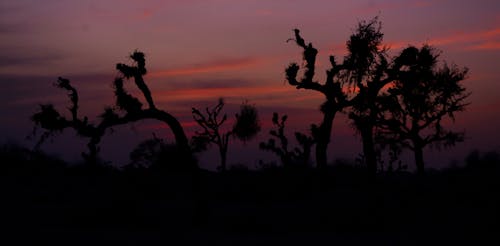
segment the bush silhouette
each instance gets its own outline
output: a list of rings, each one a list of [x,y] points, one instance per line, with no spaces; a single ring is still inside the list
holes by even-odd
[[[260,142],[259,147],[263,150],[270,151],[276,154],[280,159],[283,166],[287,167],[295,165],[305,166],[309,164],[310,155],[312,146],[315,144],[314,139],[311,137],[299,132],[295,132],[295,137],[302,149],[297,147],[292,150],[288,149],[289,142],[286,136],[285,131],[285,123],[288,118],[287,114],[280,117],[277,112],[273,113],[272,121],[273,125],[278,129],[274,130],[270,130],[269,133],[272,137],[266,142]],[[275,141],[278,140],[278,143]]]
[[[53,175],[58,173],[65,169],[68,164],[56,157],[45,153],[39,150],[34,151],[27,148],[16,143],[6,143],[1,145],[0,146],[0,159],[2,162],[0,165],[0,171],[1,175],[10,175],[14,176],[19,175]]]
[[[491,151],[482,153],[476,149],[468,154],[465,160],[466,167],[470,169],[485,172],[490,172],[490,174],[499,173],[500,171],[500,152]]]
[[[166,142],[162,139],[153,134],[153,137],[140,142],[132,151],[129,155],[130,163],[124,168],[129,169],[149,169],[157,171],[182,171],[186,169],[186,163],[196,163],[196,159],[192,156],[190,159],[179,151],[178,146],[174,144]]]

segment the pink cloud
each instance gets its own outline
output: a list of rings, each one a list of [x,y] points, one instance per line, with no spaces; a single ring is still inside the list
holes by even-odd
[[[470,50],[500,50],[500,41],[494,41],[490,42],[487,42],[476,45],[474,45],[467,48]]]
[[[260,9],[256,11],[256,14],[260,16],[269,16],[273,15],[274,12],[272,10],[268,9]]]
[[[496,28],[489,29],[473,32],[469,32],[459,31],[447,34],[447,35],[425,40],[416,40],[412,41],[408,40],[392,40],[386,41],[382,44],[392,50],[399,50],[409,46],[410,45],[419,45],[424,43],[436,46],[454,46],[459,45],[464,50],[500,50],[500,27]],[[345,41],[344,43],[336,43],[329,46],[328,54],[343,55],[347,53]]]
[[[139,20],[145,20],[149,19],[154,15],[154,11],[150,9],[144,9],[143,11],[138,14],[137,14],[136,18]]]
[[[258,95],[266,94],[270,94],[283,93],[291,90],[290,88],[285,86],[264,86],[260,87],[241,87],[221,88],[223,87],[215,88],[205,88],[183,89],[171,90],[160,92],[158,94],[158,99],[161,100],[177,100],[175,101],[184,100],[202,99],[213,98],[217,98],[222,96],[241,97],[250,97]]]
[[[257,86],[235,87],[192,88],[166,90],[155,93],[156,101],[170,105],[183,105],[189,102],[194,102],[214,101],[218,98],[223,97],[227,99],[236,100],[246,99],[261,106],[271,106],[284,103],[289,107],[300,108],[316,108],[324,100],[323,95],[316,93],[307,93],[304,91],[299,91],[289,86],[284,85],[280,85],[280,83],[272,83],[278,85],[274,86]]]
[[[431,44],[438,45],[444,45],[460,43],[464,43],[482,40],[492,38],[499,35],[500,33],[500,28],[495,29],[477,32],[459,32],[446,36],[441,37],[434,39],[429,40],[430,45]]]
[[[235,70],[256,65],[260,61],[254,58],[240,58],[242,59],[237,59],[219,60],[200,64],[196,64],[189,66],[178,68],[168,69],[150,72],[148,76],[154,77],[177,76],[196,74],[203,73],[209,73],[218,72],[222,71]]]
[[[358,13],[359,14],[367,14],[384,10],[392,10],[406,8],[419,8],[426,7],[430,6],[434,4],[439,1],[430,2],[432,1],[420,0],[416,0],[414,1],[407,2],[402,1],[394,2],[370,2],[364,6],[354,11]]]
[[[457,32],[443,36],[431,39],[418,41],[389,41],[384,44],[393,49],[400,49],[405,47],[411,44],[416,44],[425,43],[436,46],[443,46],[460,45],[463,49],[468,50],[496,50],[500,49],[500,28],[496,28],[492,29],[473,32]]]

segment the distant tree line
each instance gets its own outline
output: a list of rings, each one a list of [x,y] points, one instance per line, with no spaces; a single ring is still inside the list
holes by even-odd
[[[269,131],[270,139],[259,144],[260,149],[276,153],[284,167],[299,166],[311,166],[310,158],[314,146],[316,167],[323,170],[328,164],[328,150],[335,116],[339,113],[348,115],[351,125],[362,139],[362,160],[368,170],[375,175],[379,169],[380,151],[389,150],[392,164],[405,148],[413,151],[418,174],[425,170],[423,149],[429,145],[447,147],[464,140],[464,133],[449,130],[444,122],[454,119],[456,113],[464,110],[468,104],[466,100],[470,94],[460,83],[466,78],[467,69],[439,62],[439,52],[427,44],[419,48],[410,45],[394,56],[389,55],[389,48],[383,44],[383,35],[378,17],[368,21],[361,21],[346,43],[348,53],[341,60],[331,54],[325,82],[315,80],[317,49],[310,43],[306,43],[299,30],[294,29],[294,37],[287,41],[294,41],[302,50],[303,66],[292,62],[286,69],[286,81],[295,88],[316,91],[325,96],[325,102],[319,107],[324,119],[318,124],[311,124],[310,135],[298,132],[294,134],[299,147],[292,148],[284,128],[289,116],[274,113],[272,119],[274,129]],[[130,56],[134,64],[117,64],[118,75],[113,84],[116,105],[104,108],[96,124],[89,122],[88,118],[79,114],[79,98],[77,90],[68,79],[59,78],[55,86],[68,91],[71,117],[65,117],[51,104],[40,105],[39,110],[31,117],[36,129],[40,128],[44,130],[39,139],[37,148],[48,138],[68,128],[74,129],[78,135],[88,139],[88,151],[82,154],[87,164],[98,165],[99,142],[112,127],[147,119],[154,119],[164,122],[172,131],[175,138],[175,145],[167,145],[157,137],[140,144],[131,155],[133,166],[145,166],[148,162],[160,167],[162,162],[168,162],[169,156],[155,157],[169,149],[169,153],[185,161],[183,168],[191,169],[198,167],[191,154],[207,149],[211,143],[219,148],[221,172],[227,169],[227,156],[230,138],[235,138],[245,141],[252,139],[261,129],[258,113],[255,106],[247,103],[241,105],[239,113],[235,115],[234,124],[228,129],[223,126],[229,117],[222,111],[225,104],[222,98],[213,108],[207,107],[203,110],[192,108],[193,119],[201,129],[189,140],[178,119],[166,111],[157,108],[152,95],[143,77],[147,73],[144,53],[135,50]],[[127,92],[124,85],[127,80],[132,80],[143,95],[146,101],[145,106],[138,98]],[[301,69],[304,75],[298,78]]]

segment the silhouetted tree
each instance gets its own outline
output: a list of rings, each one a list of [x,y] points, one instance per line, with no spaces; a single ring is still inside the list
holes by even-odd
[[[295,132],[295,137],[302,149],[295,147],[292,152],[288,148],[288,139],[285,134],[285,123],[288,117],[287,115],[284,115],[280,118],[278,113],[275,112],[272,119],[273,125],[278,129],[274,130],[274,129],[269,132],[272,137],[266,142],[261,142],[259,145],[260,148],[264,150],[270,151],[274,153],[279,156],[283,166],[287,167],[294,164],[307,165],[309,161],[310,157],[311,149],[315,142],[313,138],[304,134],[299,132]],[[278,144],[277,145],[276,140],[278,140]]]
[[[366,162],[370,170],[376,173],[376,157],[373,140],[373,123],[371,119],[376,115],[373,106],[379,92],[391,79],[386,72],[389,66],[386,58],[385,49],[381,47],[382,36],[380,22],[375,17],[372,21],[360,21],[356,30],[351,36],[347,43],[348,54],[344,58],[342,64],[337,64],[334,56],[330,56],[330,69],[326,71],[326,81],[322,85],[314,80],[316,56],[318,52],[310,42],[307,46],[299,31],[295,28],[295,40],[298,46],[304,48],[303,57],[305,64],[304,76],[300,80],[296,79],[299,67],[296,63],[290,64],[286,71],[286,77],[289,83],[299,89],[306,89],[321,92],[326,98],[326,102],[322,104],[320,109],[323,114],[323,119],[320,126],[312,125],[313,136],[316,142],[316,160],[319,167],[326,165],[327,159],[326,149],[329,143],[334,119],[337,112],[341,112],[346,108],[352,106],[349,115],[354,122],[354,126],[361,134],[363,142],[363,150]]]
[[[299,69],[299,65],[295,63],[291,63],[286,70],[286,78],[289,84],[299,89],[313,90],[321,93],[326,97],[326,101],[322,104],[320,109],[323,114],[323,119],[320,125],[311,124],[311,130],[316,143],[316,160],[318,168],[327,166],[327,149],[330,139],[333,123],[336,113],[342,111],[347,105],[347,100],[346,95],[342,92],[341,71],[344,67],[336,63],[334,56],[330,56],[330,60],[331,68],[326,71],[327,75],[325,83],[320,83],[314,80],[315,70],[315,65],[316,57],[318,52],[316,48],[310,43],[306,45],[305,41],[300,35],[300,31],[295,28],[295,39],[290,39],[295,41],[297,45],[303,48],[303,59],[306,63],[303,77],[297,81],[297,76]]]
[[[59,78],[55,85],[58,87],[69,91],[71,119],[68,119],[59,113],[52,104],[40,105],[40,110],[31,117],[36,126],[45,130],[37,144],[38,147],[46,138],[62,131],[67,128],[71,128],[75,129],[78,135],[90,139],[88,145],[89,153],[81,153],[88,163],[97,163],[97,155],[99,151],[98,145],[107,130],[113,127],[126,124],[145,119],[154,119],[159,120],[167,124],[171,129],[174,135],[179,151],[189,156],[190,152],[188,140],[181,125],[177,119],[167,112],[156,108],[153,101],[151,93],[143,78],[147,71],[145,67],[145,55],[141,52],[136,51],[129,55],[135,64],[129,65],[119,63],[115,66],[121,75],[114,80],[114,92],[116,100],[116,107],[107,107],[101,115],[99,123],[89,123],[87,117],[79,118],[78,111],[78,106],[79,100],[77,91],[70,83],[69,79]],[[140,90],[148,103],[148,108],[142,109],[142,103],[135,97],[127,92],[124,86],[124,80],[133,78],[136,85]]]
[[[414,152],[416,165],[418,173],[424,173],[424,163],[423,150],[427,145],[432,144],[438,147],[442,145],[451,146],[464,139],[464,133],[444,129],[443,121],[448,118],[454,121],[456,113],[464,110],[467,104],[466,100],[470,94],[460,83],[465,77],[467,73],[467,68],[460,68],[455,65],[449,66],[445,64],[438,67],[438,53],[428,45],[424,45],[421,49],[411,46],[405,49],[394,59],[394,67],[397,77],[387,96],[383,97],[384,102],[381,104],[384,110],[381,114],[379,137],[405,148],[409,148]]]
[[[195,108],[192,108],[192,112],[193,118],[202,129],[202,131],[197,131],[192,139],[193,145],[198,147],[196,148],[200,150],[206,149],[209,144],[213,144],[218,145],[221,162],[219,170],[226,171],[226,164],[229,139],[232,136],[239,139],[245,141],[252,139],[260,130],[260,123],[258,117],[257,109],[253,106],[245,103],[241,105],[239,114],[235,114],[235,122],[233,128],[223,133],[222,125],[227,121],[227,115],[225,114],[221,116],[221,112],[225,104],[223,99],[221,98],[215,107],[205,109],[205,114]]]
[[[386,51],[387,49],[382,45],[383,35],[381,31],[381,24],[376,17],[369,21],[363,21],[359,23],[356,30],[351,36],[347,43],[348,53],[344,60],[345,72],[345,79],[349,86],[350,91],[355,92],[355,96],[350,101],[350,106],[348,116],[352,121],[352,125],[357,132],[361,135],[364,161],[371,173],[377,173],[377,158],[378,154],[375,146],[374,137],[374,133],[377,122],[377,117],[380,111],[379,100],[382,88],[393,80],[391,66],[388,61]]]

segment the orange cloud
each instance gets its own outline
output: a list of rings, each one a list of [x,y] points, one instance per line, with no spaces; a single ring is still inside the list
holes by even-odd
[[[259,61],[254,58],[243,58],[241,59],[221,60],[204,63],[181,68],[168,69],[164,70],[154,71],[149,74],[149,76],[154,77],[177,76],[188,75],[202,73],[210,73],[231,70],[237,70],[242,68],[251,66],[256,65]]]

